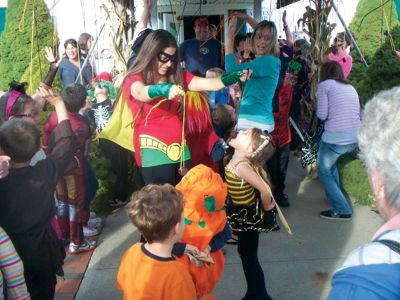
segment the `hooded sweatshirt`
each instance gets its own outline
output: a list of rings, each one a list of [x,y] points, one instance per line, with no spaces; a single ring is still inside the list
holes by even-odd
[[[331,300],[338,299],[342,300],[351,299],[366,299],[370,300],[381,299],[385,299],[389,300],[400,299],[400,255],[383,244],[378,242],[378,240],[392,240],[400,243],[400,229],[385,231],[376,239],[370,243],[364,245],[353,251],[347,258],[342,268],[335,273],[332,282],[332,289],[328,299]]]

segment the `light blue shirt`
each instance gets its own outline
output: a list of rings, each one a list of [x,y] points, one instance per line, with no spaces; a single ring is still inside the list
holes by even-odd
[[[239,110],[239,117],[251,121],[263,124],[274,125],[274,122],[272,106],[272,101],[276,88],[278,82],[281,64],[280,59],[272,55],[266,55],[258,57],[252,61],[241,64],[236,64],[234,54],[228,54],[225,56],[226,70],[228,72],[250,69],[253,71],[249,80],[246,82]]]

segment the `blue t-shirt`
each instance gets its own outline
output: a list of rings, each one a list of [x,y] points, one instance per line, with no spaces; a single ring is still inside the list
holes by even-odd
[[[185,69],[191,73],[199,72],[203,76],[205,76],[207,70],[211,68],[217,67],[222,68],[221,56],[222,46],[220,42],[216,39],[212,39],[208,40],[204,43],[195,38],[193,38],[183,42],[179,48],[181,60],[185,62]]]
[[[250,69],[253,71],[249,80],[246,82],[239,110],[239,117],[251,121],[268,125],[274,125],[274,120],[272,106],[272,101],[279,78],[281,63],[279,58],[272,55],[266,55],[257,57],[252,61],[237,65],[233,54],[229,54],[225,56],[226,70],[228,73],[233,71]]]
[[[212,109],[214,109],[215,105],[218,104],[228,104],[229,100],[229,91],[227,87],[217,91],[213,91],[209,92],[209,103]]]

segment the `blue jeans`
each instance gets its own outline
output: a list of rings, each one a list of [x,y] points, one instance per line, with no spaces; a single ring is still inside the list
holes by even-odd
[[[332,212],[339,214],[352,214],[352,209],[343,193],[341,189],[339,175],[336,163],[339,157],[354,150],[357,145],[356,143],[345,145],[339,145],[326,143],[321,140],[319,148],[318,159],[318,173],[319,179],[325,191],[327,197],[332,207]]]

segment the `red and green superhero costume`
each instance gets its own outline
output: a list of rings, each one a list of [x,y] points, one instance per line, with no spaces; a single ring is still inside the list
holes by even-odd
[[[131,87],[134,82],[139,81],[145,82],[141,74],[134,74],[127,77],[124,86],[124,92],[126,96],[127,102],[134,118],[138,115],[134,122],[134,131],[133,142],[135,150],[135,156],[138,166],[143,167],[151,167],[168,164],[178,163],[181,161],[182,127],[182,114],[179,109],[180,105],[178,97],[171,100],[167,100],[163,97],[158,97],[146,103],[140,101],[134,98],[131,94]],[[194,76],[187,72],[183,71],[184,85],[188,86]],[[184,158],[183,161],[190,160],[190,154],[186,144],[183,153]]]

